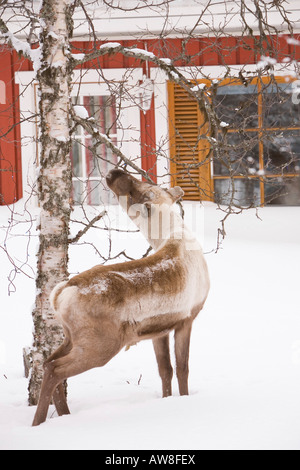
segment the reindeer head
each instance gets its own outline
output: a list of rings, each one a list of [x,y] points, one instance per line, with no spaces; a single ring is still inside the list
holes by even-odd
[[[167,190],[163,189],[156,185],[146,182],[140,181],[128,173],[120,169],[116,168],[107,173],[106,180],[109,188],[115,193],[119,200],[122,198],[126,199],[127,207],[127,213],[133,205],[140,204],[144,205],[148,207],[155,205],[159,206],[163,204],[171,205],[182,197],[184,193],[182,189],[177,186]]]
[[[171,206],[185,194],[179,186],[166,190],[156,185],[147,182],[141,181],[121,169],[115,168],[109,172],[106,178],[108,186],[116,195],[121,206],[126,210],[128,215],[144,234],[149,241],[153,244],[153,239],[159,239],[164,238],[163,232],[167,238],[171,230],[171,226],[175,223],[169,219],[166,222],[166,215],[170,214]]]

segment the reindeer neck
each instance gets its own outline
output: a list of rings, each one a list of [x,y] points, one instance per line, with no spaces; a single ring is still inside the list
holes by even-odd
[[[145,230],[144,226],[139,228],[141,231],[155,251],[156,251],[163,247],[170,242],[176,240],[182,243],[183,248],[189,249],[189,246],[192,240],[193,245],[193,249],[201,249],[200,245],[196,241],[194,236],[185,225],[183,220],[176,210],[174,206],[166,206],[161,207],[159,213],[154,211],[152,215],[149,223]]]

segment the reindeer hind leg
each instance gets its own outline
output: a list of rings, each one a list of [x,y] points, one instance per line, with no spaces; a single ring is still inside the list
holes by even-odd
[[[73,347],[68,354],[50,361],[46,361],[44,376],[41,389],[39,401],[32,426],[36,426],[42,423],[46,420],[48,409],[53,395],[54,402],[58,407],[58,414],[69,414],[62,411],[67,411],[65,407],[67,406],[65,401],[58,402],[62,399],[62,382],[67,379],[67,378],[81,373],[88,369],[84,360],[80,356],[80,351]],[[54,390],[58,387],[57,391]]]
[[[46,363],[44,377],[41,389],[39,402],[33,422],[33,426],[37,426],[46,420],[48,410],[50,402],[56,388],[62,381],[86,371],[95,367],[99,367],[104,365],[119,351],[121,346],[119,340],[115,339],[106,333],[95,337],[95,342],[90,335],[88,344],[84,341],[75,345],[73,344],[71,350],[65,355]],[[86,338],[84,332],[82,332],[82,339]]]
[[[63,382],[58,384],[56,388],[53,393],[53,399],[57,412],[59,416],[70,414],[70,412],[67,403],[65,389]],[[44,364],[44,368],[50,363],[56,359],[66,356],[72,348],[72,343],[67,333],[63,344],[48,357]]]

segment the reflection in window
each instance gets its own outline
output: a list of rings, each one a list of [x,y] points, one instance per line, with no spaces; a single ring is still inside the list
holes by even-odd
[[[267,179],[264,185],[265,199],[266,204],[296,206],[300,205],[300,177],[295,177],[293,178],[271,178]]]
[[[299,105],[293,103],[292,98],[292,83],[281,83],[271,82],[262,85],[263,103],[263,124],[264,128],[273,128],[292,127],[299,126],[300,118],[300,109]]]
[[[74,137],[71,154],[73,169],[73,196],[74,204],[79,204],[83,203],[93,205],[100,205],[117,203],[111,191],[108,191],[105,182],[105,177],[109,170],[117,164],[117,158],[110,149],[103,144],[96,146],[92,138],[81,126],[77,126]],[[73,98],[73,104],[82,105],[88,112],[89,116],[94,119],[94,125],[98,128],[101,133],[108,135],[111,141],[116,145],[117,141],[116,112],[115,99],[111,96],[86,96]]]
[[[257,85],[249,85],[246,87],[242,85],[227,85],[218,87],[218,88],[214,103],[219,119],[224,122],[228,123],[231,127],[236,128],[240,127],[241,121],[243,124],[243,128],[245,129],[258,127],[258,98]]]
[[[215,154],[214,167],[214,175],[217,176],[229,175],[234,176],[240,176],[242,175],[247,176],[254,173],[259,170],[259,160],[258,137],[257,132],[248,133],[244,132],[238,133],[228,133],[224,138],[222,135],[222,154],[219,160]]]
[[[214,188],[215,192],[215,201],[219,204],[241,206],[247,207],[252,206],[256,206],[260,205],[261,201],[260,192],[260,186],[258,181],[253,179],[239,179],[219,179],[215,180],[215,184]]]
[[[215,200],[224,204],[233,203],[239,206],[248,206],[252,204],[271,204],[300,205],[300,105],[292,102],[292,84],[280,79],[276,81],[272,78],[256,80],[246,87],[236,81],[228,82],[218,87],[214,101],[215,108],[219,119],[228,124],[225,132],[220,132],[218,138],[220,145],[214,156],[213,169]],[[234,190],[233,199],[229,193]]]
[[[300,166],[300,134],[298,130],[296,131],[284,131],[277,133],[269,133],[264,140],[264,168],[267,173],[275,174],[288,173],[295,173],[299,172]]]

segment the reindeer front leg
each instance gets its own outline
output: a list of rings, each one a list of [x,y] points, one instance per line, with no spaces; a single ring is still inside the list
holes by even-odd
[[[189,360],[189,353],[190,339],[192,324],[192,320],[188,319],[183,322],[180,326],[175,329],[175,347],[176,367],[176,371],[178,382],[180,395],[189,395],[188,388]]]
[[[172,383],[173,370],[170,359],[169,342],[169,335],[167,335],[153,339],[153,344],[156,357],[158,365],[159,372],[162,382],[162,387],[163,397],[167,397],[172,395]]]

